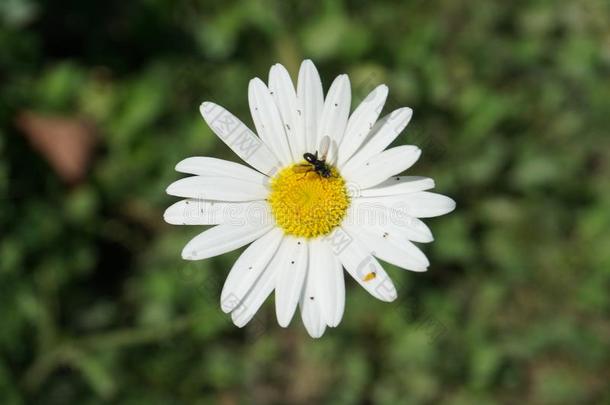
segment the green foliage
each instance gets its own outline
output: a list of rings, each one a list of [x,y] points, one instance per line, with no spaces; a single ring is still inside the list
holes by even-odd
[[[333,1],[211,0],[87,2],[14,0],[0,2],[0,305],[0,403],[49,403],[333,403],[564,404],[609,402],[610,343],[610,158],[610,4],[603,0],[490,2],[484,1]],[[390,86],[387,110],[408,104],[415,111],[413,122],[397,142],[419,144],[424,154],[411,173],[435,177],[438,191],[457,200],[457,210],[449,216],[428,221],[437,240],[424,248],[433,266],[424,274],[388,269],[400,291],[397,303],[378,303],[349,279],[344,321],[320,340],[310,340],[297,318],[286,331],[276,325],[273,306],[268,302],[250,326],[240,331],[219,308],[218,300],[224,278],[239,252],[193,264],[180,260],[181,247],[201,229],[163,224],[162,211],[175,200],[165,195],[165,187],[180,176],[172,169],[183,157],[200,155],[237,159],[200,119],[197,106],[206,99],[220,103],[250,124],[246,84],[254,75],[265,79],[273,62],[284,63],[294,78],[302,58],[314,58],[327,89],[335,74],[350,73],[355,104],[380,82]],[[88,119],[96,125],[99,144],[84,183],[66,186],[22,134],[16,119],[21,112]]]

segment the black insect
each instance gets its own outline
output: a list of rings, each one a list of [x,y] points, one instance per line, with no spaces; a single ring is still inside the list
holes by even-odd
[[[304,153],[303,157],[307,164],[301,164],[294,167],[294,172],[302,173],[315,172],[321,177],[328,178],[333,176],[331,168],[326,162],[326,159],[330,143],[330,138],[326,136],[321,140],[319,149],[320,155],[318,158],[318,151],[313,154],[308,152]]]

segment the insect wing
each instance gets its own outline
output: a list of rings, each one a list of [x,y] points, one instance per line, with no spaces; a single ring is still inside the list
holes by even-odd
[[[321,139],[319,147],[320,158],[319,159],[323,161],[326,160],[330,145],[330,138],[329,136],[325,136]]]
[[[309,172],[313,170],[312,166],[309,164],[298,164],[300,165],[296,165],[292,168],[293,172],[298,173],[304,173]]]

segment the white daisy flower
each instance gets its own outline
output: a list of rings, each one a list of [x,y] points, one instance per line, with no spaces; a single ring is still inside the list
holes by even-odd
[[[258,78],[250,80],[248,92],[249,105],[258,136],[227,110],[211,102],[204,102],[199,109],[206,123],[233,151],[252,167],[209,157],[190,157],[177,164],[176,171],[193,175],[177,181],[167,188],[167,194],[185,198],[166,209],[164,217],[169,224],[194,225],[216,225],[193,238],[183,249],[182,257],[187,260],[200,260],[219,255],[250,244],[233,265],[221,292],[221,307],[239,328],[246,325],[274,290],[278,324],[288,326],[298,306],[305,327],[312,337],[321,337],[327,326],[336,327],[343,317],[345,300],[344,269],[374,297],[387,302],[397,299],[396,288],[377,259],[411,271],[426,271],[429,265],[427,258],[413,243],[433,241],[431,231],[419,218],[443,215],[455,209],[455,202],[446,196],[428,192],[435,185],[431,178],[398,175],[416,162],[422,152],[415,146],[399,146],[386,149],[405,128],[412,116],[412,109],[401,108],[377,120],[388,95],[388,86],[381,85],[374,89],[350,115],[351,93],[348,75],[337,76],[324,99],[320,77],[313,63],[307,59],[301,64],[296,90],[286,69],[278,63],[270,69],[268,86]]]

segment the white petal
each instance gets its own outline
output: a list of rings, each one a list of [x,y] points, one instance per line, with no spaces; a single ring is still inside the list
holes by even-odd
[[[280,326],[287,327],[293,316],[302,294],[305,276],[307,270],[308,256],[308,244],[305,239],[286,236],[284,239],[284,255],[281,259],[279,272],[276,277],[275,302],[277,319]]]
[[[258,224],[269,224],[273,223],[273,218],[268,203],[262,200],[258,201],[237,202],[215,201],[192,199],[186,199],[177,202],[167,208],[164,214],[164,219],[167,223],[177,225],[212,225],[226,223],[235,225]]]
[[[396,234],[401,238],[417,242],[429,243],[433,241],[433,236],[429,228],[420,220],[409,215],[403,210],[391,207],[375,202],[373,198],[357,198],[353,200],[345,220],[347,224],[369,227],[378,231],[382,234],[386,232]]]
[[[388,93],[388,87],[385,85],[381,85],[373,89],[354,111],[348,121],[344,137],[340,144],[338,158],[338,166],[341,167],[358,149],[370,134],[377,119],[384,106]]]
[[[246,166],[225,160],[209,157],[190,157],[183,160],[177,164],[175,170],[179,172],[203,176],[209,176],[230,177],[261,184],[265,183],[267,179],[266,176]]]
[[[355,238],[339,226],[333,233],[326,238],[333,247],[333,252],[337,255],[347,272],[364,288],[373,296],[383,301],[389,302],[397,299],[397,293],[393,283],[383,268],[375,258],[370,254],[370,250],[365,247]],[[341,249],[337,250],[334,240],[343,240],[347,236],[348,242],[342,245]]]
[[[377,204],[392,208],[403,212],[410,216],[418,218],[426,218],[440,216],[448,213],[454,210],[456,206],[455,201],[448,197],[440,194],[425,191],[412,193],[386,196],[362,198],[371,204]]]
[[[305,142],[306,152],[313,152],[318,147],[317,140],[318,127],[324,103],[324,98],[321,80],[317,70],[311,60],[304,60],[300,66],[297,88],[297,98],[301,109],[297,110],[297,114],[302,120],[301,127]]]
[[[279,164],[271,150],[244,124],[239,119],[222,107],[212,102],[203,102],[200,107],[200,112],[208,125],[219,138],[224,142],[242,159],[257,170],[264,174],[269,175],[274,173],[278,170]]]
[[[292,156],[279,111],[266,85],[259,79],[259,78],[255,78],[250,81],[248,91],[248,98],[251,112],[255,126],[260,137],[275,155],[280,162],[286,165],[292,163]]]
[[[327,242],[323,240],[317,239],[310,242],[310,268],[311,276],[314,280],[315,288],[315,294],[319,302],[324,319],[327,325],[335,328],[340,322],[344,313],[345,301],[345,286],[343,274],[343,269],[339,260],[332,252]]]
[[[403,130],[409,122],[412,116],[412,109],[405,107],[394,111],[380,120],[373,129],[369,140],[349,159],[345,165],[345,169],[352,168],[363,165],[368,160],[376,156],[387,148],[391,143]]]
[[[359,196],[366,197],[380,196],[402,194],[411,193],[431,189],[435,187],[434,180],[430,178],[417,176],[396,176],[388,179],[372,188],[361,190]]]
[[[408,208],[408,212],[415,217],[424,218],[440,216],[448,213],[454,210],[456,206],[456,204],[454,200],[446,196],[440,194],[429,192],[419,192],[406,195],[404,199]]]
[[[276,64],[270,69],[269,78],[269,89],[279,110],[283,123],[285,131],[292,155],[292,160],[296,162],[301,160],[303,155],[307,150],[301,122],[298,116],[297,110],[301,109],[297,101],[296,92],[288,72],[282,64]]]
[[[300,303],[301,317],[304,325],[309,335],[314,338],[318,338],[322,336],[326,328],[326,321],[321,307],[319,285],[316,268],[311,261],[307,271],[304,290],[300,298]],[[315,257],[315,255],[310,248],[310,261]]]
[[[429,265],[429,261],[423,253],[411,242],[402,237],[396,232],[390,233],[389,229],[378,226],[374,227],[344,224],[343,226],[346,232],[361,242],[371,254],[380,259],[405,269],[420,272],[426,271]]]
[[[232,319],[235,324],[240,327],[249,322],[265,300],[276,287],[278,277],[281,271],[285,269],[286,263],[292,252],[292,244],[287,241],[288,237],[283,237],[276,252],[264,271],[254,284],[252,288],[236,309],[232,313]]]
[[[233,266],[224,284],[221,295],[221,309],[226,313],[233,311],[241,302],[268,265],[278,248],[283,236],[283,232],[279,228],[275,228],[251,244],[240,256]]]
[[[272,225],[263,226],[259,225],[241,225],[221,224],[206,230],[189,241],[182,251],[182,258],[186,260],[200,260],[216,256],[239,248],[257,239],[272,229]]]
[[[421,150],[418,147],[410,145],[403,145],[386,150],[372,157],[358,166],[351,166],[349,162],[341,173],[348,183],[354,183],[349,189],[358,188],[363,189],[378,185],[390,177],[402,172],[412,166],[417,160],[421,154]]]
[[[345,132],[351,104],[351,91],[349,79],[347,75],[344,74],[337,77],[332,83],[325,100],[318,129],[318,134],[315,142],[316,148],[324,136],[329,136],[334,145],[339,145]]]
[[[232,201],[249,201],[265,199],[268,195],[269,191],[262,182],[259,184],[234,178],[214,176],[193,176],[178,180],[169,185],[166,190],[167,194],[182,197],[211,200]]]
[[[271,261],[264,270],[245,297],[240,303],[231,313],[232,320],[236,326],[241,327],[245,326],[254,316],[264,302],[271,293],[275,287],[276,275],[281,268],[275,264],[275,259],[281,252],[282,245],[280,242],[280,246]]]

